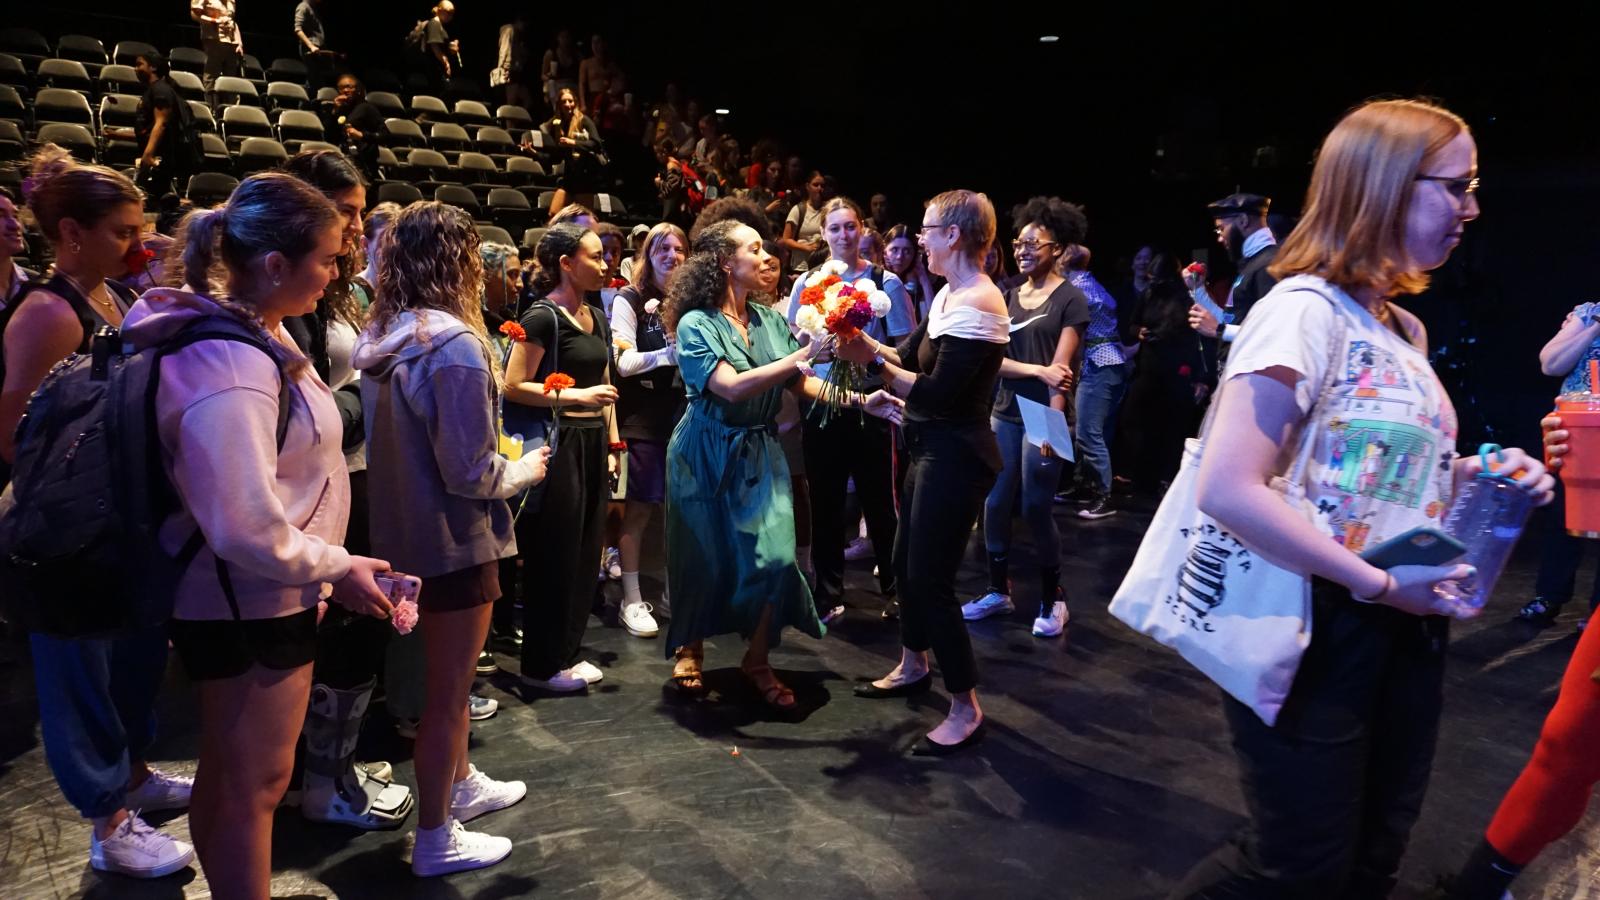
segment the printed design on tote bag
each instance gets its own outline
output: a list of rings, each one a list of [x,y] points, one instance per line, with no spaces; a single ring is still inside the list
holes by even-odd
[[[1195,542],[1179,569],[1175,592],[1166,596],[1166,604],[1170,612],[1184,624],[1198,631],[1213,633],[1215,629],[1206,617],[1225,601],[1225,586],[1230,566],[1246,573],[1252,568],[1254,557],[1250,550],[1228,532],[1208,523],[1197,527],[1179,529],[1185,539],[1197,533],[1204,536]]]

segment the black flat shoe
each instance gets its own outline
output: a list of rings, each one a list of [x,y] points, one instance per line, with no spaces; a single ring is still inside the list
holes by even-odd
[[[915,681],[906,683],[890,688],[880,688],[870,682],[857,685],[852,692],[858,697],[869,699],[886,699],[916,695],[925,692],[931,688],[932,684],[931,671]]]
[[[912,751],[912,756],[925,757],[944,757],[956,754],[973,746],[981,741],[986,731],[986,720],[982,720],[977,726],[966,738],[955,744],[947,745],[934,742],[925,736],[916,744]]]

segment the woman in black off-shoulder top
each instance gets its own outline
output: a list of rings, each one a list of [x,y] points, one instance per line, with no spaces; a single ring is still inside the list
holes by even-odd
[[[1002,463],[988,419],[996,379],[1009,341],[1009,321],[1003,296],[982,270],[982,261],[997,232],[994,209],[985,195],[954,190],[933,198],[926,208],[918,239],[928,256],[929,270],[948,279],[949,284],[935,297],[926,319],[896,351],[864,336],[841,346],[836,354],[881,373],[886,388],[905,399],[904,431],[911,462],[901,497],[901,522],[892,559],[901,593],[902,658],[899,666],[879,680],[856,688],[859,697],[886,698],[921,692],[931,685],[928,651],[937,659],[952,700],[949,716],[917,746],[918,755],[944,755],[973,744],[982,734],[983,714],[976,697],[977,670],[954,584],[970,533]]]

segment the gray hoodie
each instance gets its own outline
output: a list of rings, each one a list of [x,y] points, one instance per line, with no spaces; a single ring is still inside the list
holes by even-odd
[[[441,311],[403,312],[386,333],[362,332],[355,349],[354,367],[362,373],[361,389],[367,441],[370,531],[373,553],[400,571],[422,577],[439,576],[513,556],[516,552],[512,515],[507,500],[536,482],[536,458],[531,455],[513,463],[498,455],[497,392],[484,342],[457,318]]]

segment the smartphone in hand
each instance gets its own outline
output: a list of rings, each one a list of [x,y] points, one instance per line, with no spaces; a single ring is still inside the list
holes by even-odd
[[[1452,562],[1465,554],[1467,548],[1457,539],[1439,530],[1426,527],[1417,527],[1366,550],[1360,555],[1364,560],[1379,568],[1388,569],[1403,565],[1437,566]]]

